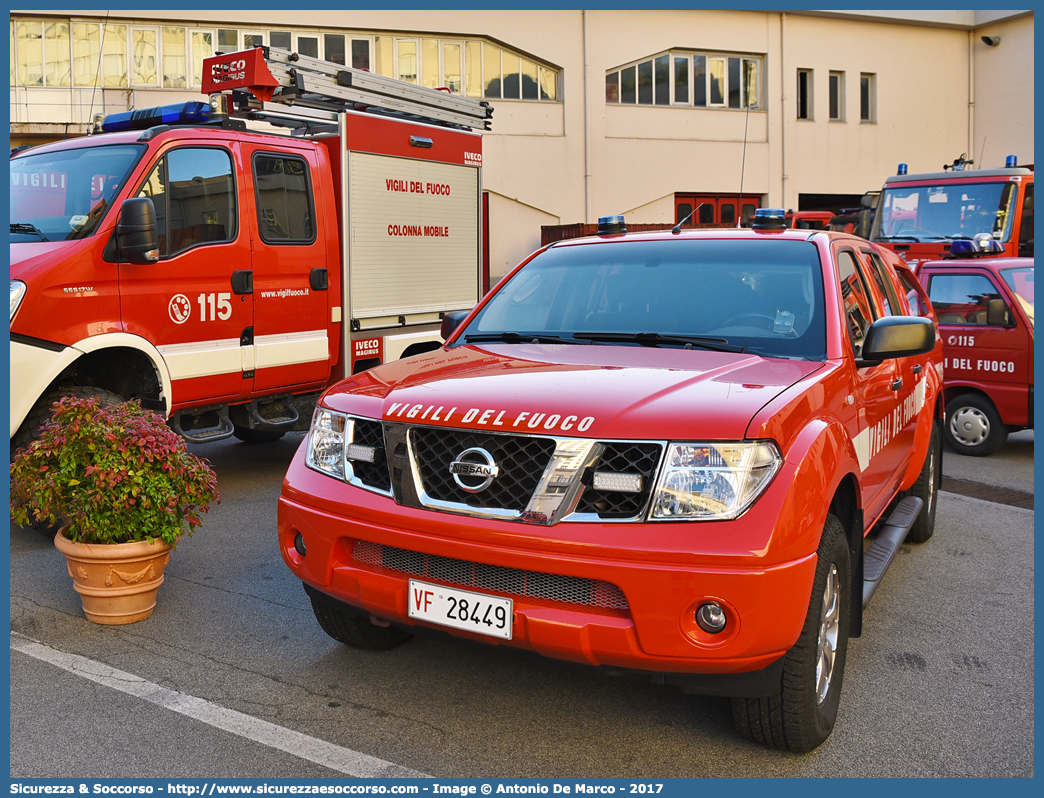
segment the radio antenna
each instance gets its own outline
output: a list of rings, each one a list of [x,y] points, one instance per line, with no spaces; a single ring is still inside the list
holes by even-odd
[[[749,98],[745,96],[746,106],[743,146],[742,152],[741,167],[740,195],[738,201],[738,211],[736,219],[736,227],[742,227],[743,190],[745,171],[745,154],[746,150],[750,107]]]
[[[99,83],[101,79],[100,75],[101,71],[104,54],[104,40],[110,11],[107,10],[105,20],[101,26],[98,64],[96,69],[95,84],[92,93],[88,116],[91,121],[90,123],[89,132],[93,132],[94,123],[93,118],[93,106]]]
[[[676,235],[680,234],[683,224],[689,220],[706,202],[702,202],[694,208],[687,216],[676,224],[672,229],[672,234]]]

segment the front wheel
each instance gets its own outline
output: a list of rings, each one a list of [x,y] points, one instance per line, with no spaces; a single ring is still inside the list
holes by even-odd
[[[959,454],[974,456],[987,456],[995,451],[1006,442],[1008,431],[991,401],[985,397],[977,394],[964,394],[953,399],[946,405],[946,442]]]
[[[378,651],[390,650],[410,639],[411,635],[394,626],[379,626],[373,623],[365,616],[347,612],[333,603],[309,591],[313,612],[321,628],[332,638],[351,647],[365,650]]]
[[[928,451],[921,471],[914,486],[903,494],[920,498],[923,503],[922,510],[907,535],[906,541],[913,543],[923,543],[930,539],[934,532],[938,492],[941,485],[942,473],[940,465],[941,443],[937,424],[933,422]]]
[[[777,748],[794,752],[808,752],[822,744],[831,733],[837,716],[849,635],[851,586],[851,560],[844,528],[835,516],[828,515],[817,554],[817,564],[808,613],[798,641],[785,656],[781,681],[776,691],[766,698],[732,698],[733,716],[737,729],[749,739]]]

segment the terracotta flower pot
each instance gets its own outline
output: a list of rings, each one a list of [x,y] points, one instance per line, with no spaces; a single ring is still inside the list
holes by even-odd
[[[152,544],[144,541],[101,545],[72,542],[60,530],[55,538],[55,546],[67,559],[68,571],[74,582],[74,588],[80,595],[86,618],[95,623],[114,625],[129,624],[149,618],[155,607],[158,589],[164,580],[163,572],[170,559],[169,554],[172,548],[158,539]]]

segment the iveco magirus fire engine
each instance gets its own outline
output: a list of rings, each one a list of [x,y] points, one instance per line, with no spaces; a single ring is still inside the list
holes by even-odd
[[[439,347],[439,322],[446,312],[473,307],[482,291],[481,137],[493,110],[483,102],[272,48],[259,48],[205,59],[203,89],[211,101],[111,114],[94,135],[15,152],[11,160],[11,447],[27,444],[61,395],[98,396],[104,404],[133,398],[170,418],[174,428],[196,443],[235,436],[248,441],[275,440],[299,422],[306,426],[317,393],[339,378],[380,363]]]

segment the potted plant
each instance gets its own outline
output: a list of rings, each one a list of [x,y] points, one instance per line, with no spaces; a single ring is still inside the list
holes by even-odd
[[[151,616],[170,554],[183,534],[190,535],[212,503],[219,501],[215,474],[206,461],[188,452],[184,441],[156,414],[141,407],[137,400],[101,408],[97,399],[64,398],[54,405],[52,416],[33,443],[16,453],[11,468],[11,515],[15,522],[24,525],[34,521],[60,525],[54,544],[67,558],[68,568],[88,619],[103,624],[130,624]]]

